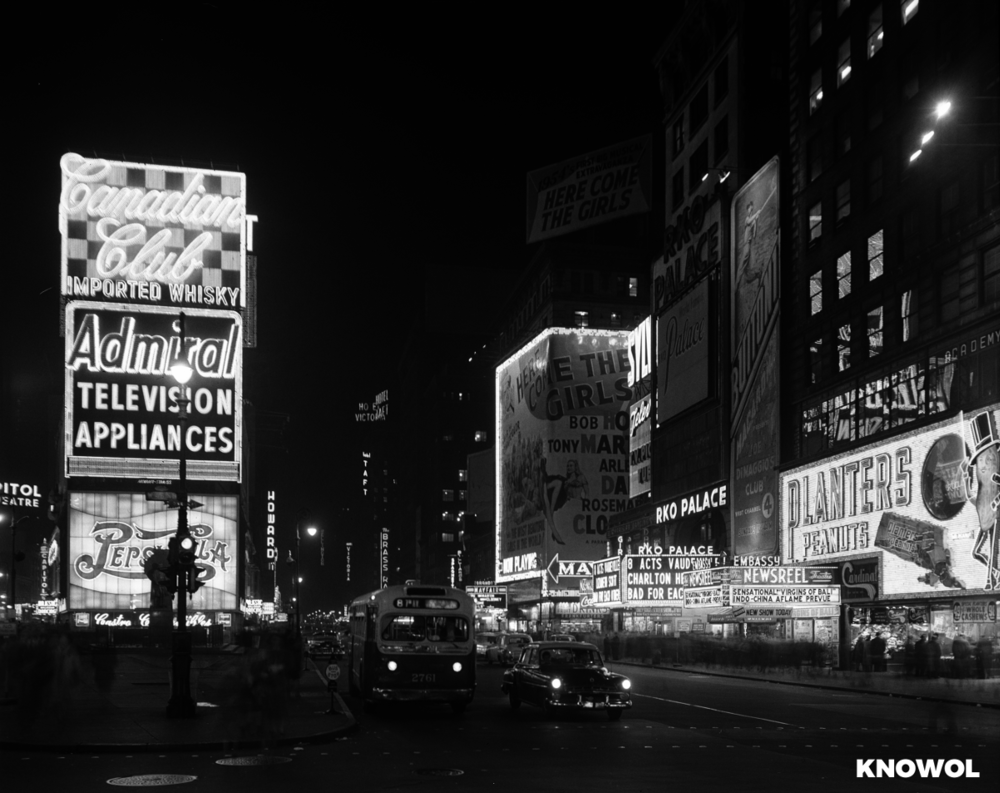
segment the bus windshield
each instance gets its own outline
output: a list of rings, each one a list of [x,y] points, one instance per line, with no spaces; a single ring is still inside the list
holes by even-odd
[[[466,618],[459,616],[425,615],[409,615],[398,614],[387,617],[381,635],[383,640],[398,642],[416,642],[425,640],[431,642],[464,642],[470,638],[469,622]]]

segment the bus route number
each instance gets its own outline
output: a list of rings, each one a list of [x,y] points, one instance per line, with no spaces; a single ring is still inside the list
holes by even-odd
[[[413,673],[411,677],[411,682],[418,683],[431,683],[435,682],[435,674],[431,673]]]

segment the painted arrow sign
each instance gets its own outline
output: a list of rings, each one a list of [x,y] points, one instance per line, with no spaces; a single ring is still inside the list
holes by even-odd
[[[548,566],[547,571],[549,575],[555,583],[559,582],[560,578],[587,578],[593,576],[592,567],[592,562],[588,561],[580,561],[560,560],[557,552],[553,557]]]

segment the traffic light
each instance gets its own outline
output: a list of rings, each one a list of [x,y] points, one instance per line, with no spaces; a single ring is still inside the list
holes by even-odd
[[[204,581],[200,579],[204,569],[198,566],[193,566],[188,577],[188,590],[190,594],[193,594],[204,585]]]
[[[179,538],[179,551],[178,560],[181,565],[187,567],[193,565],[195,560],[195,556],[196,542],[194,538],[189,535]]]
[[[172,569],[176,567],[179,561],[179,551],[178,538],[175,536],[171,536],[168,540],[168,567]]]

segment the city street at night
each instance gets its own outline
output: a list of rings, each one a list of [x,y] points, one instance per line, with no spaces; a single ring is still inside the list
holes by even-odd
[[[280,786],[346,785],[373,792],[406,789],[473,791],[485,789],[578,790],[584,778],[588,789],[640,791],[661,790],[664,782],[711,791],[765,791],[795,787],[818,791],[839,791],[854,783],[901,791],[968,791],[992,789],[986,779],[1000,769],[992,744],[1000,727],[996,685],[985,690],[971,681],[957,694],[941,680],[936,692],[954,698],[951,702],[892,697],[846,688],[791,685],[721,676],[708,670],[674,670],[619,664],[613,667],[633,678],[635,706],[616,724],[597,712],[549,718],[536,708],[513,711],[499,689],[501,668],[482,666],[475,702],[460,718],[441,706],[395,707],[367,714],[356,697],[343,698],[358,724],[341,734],[301,742],[290,737],[265,750],[223,751],[217,747],[175,749],[167,744],[141,751],[62,747],[57,751],[1,750],[2,762],[43,787],[69,783],[82,792],[102,790],[111,778],[169,774],[196,777],[183,789],[192,791],[234,786],[253,792]],[[857,760],[914,758],[969,761],[981,778],[855,781]],[[993,702],[986,709],[966,702],[972,689]]]
[[[654,4],[502,6],[188,3],[182,8],[18,5],[14,60],[2,79],[10,115],[0,334],[0,785],[1,793],[168,786],[209,793],[456,791],[679,793],[960,793],[1000,788],[1000,4],[997,0],[667,0]]]

